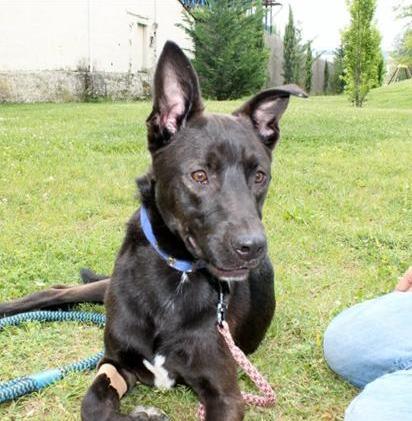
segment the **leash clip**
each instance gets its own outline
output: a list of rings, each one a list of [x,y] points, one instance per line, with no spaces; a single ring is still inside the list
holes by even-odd
[[[224,300],[224,296],[223,292],[220,292],[219,295],[219,301],[217,307],[217,322],[221,328],[223,325],[224,320],[225,322],[226,315],[227,305]]]

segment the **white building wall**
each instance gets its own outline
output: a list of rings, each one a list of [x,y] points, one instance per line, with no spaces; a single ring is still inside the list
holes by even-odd
[[[159,54],[164,44],[167,40],[172,40],[176,42],[185,50],[190,50],[193,45],[183,29],[178,28],[176,24],[185,24],[183,17],[183,11],[184,9],[178,1],[172,0],[157,0],[157,20],[159,24],[157,42],[157,52]],[[179,7],[175,7],[177,2]],[[159,26],[161,22],[163,26]]]
[[[145,28],[148,67],[153,67],[155,54],[159,54],[166,40],[171,39],[186,49],[191,46],[183,30],[177,28],[176,23],[183,23],[182,16],[183,6],[176,0],[0,0],[0,70],[52,70],[57,69],[74,70],[91,64],[92,70],[120,72],[129,71],[134,57],[139,53],[131,49],[137,46],[135,40],[138,25]]]
[[[169,39],[174,41],[185,49],[190,49],[191,44],[184,31],[175,25],[183,22],[183,7],[178,0],[0,0],[0,72],[3,72],[3,86],[5,78],[4,73],[13,73],[13,84],[18,83],[15,75],[21,72],[61,71],[85,71],[132,75],[146,81],[150,80],[155,63],[165,42]]]
[[[38,1],[22,0],[0,0],[0,70],[46,70],[68,68],[74,68],[82,57],[87,57],[87,1],[83,0],[65,1],[60,0],[55,1],[49,0]]]

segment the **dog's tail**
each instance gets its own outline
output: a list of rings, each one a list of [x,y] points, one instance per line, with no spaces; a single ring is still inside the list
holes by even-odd
[[[80,271],[80,275],[81,279],[84,284],[92,283],[98,281],[110,278],[111,277],[107,275],[97,274],[95,272],[88,268],[82,268]]]
[[[22,298],[14,300],[4,303],[0,303],[0,318],[18,313],[42,309],[61,309],[70,307],[75,304],[84,302],[103,303],[106,292],[110,281],[110,277],[96,274],[90,270],[81,270],[81,277],[85,284],[74,286],[56,285],[48,289],[30,294]]]

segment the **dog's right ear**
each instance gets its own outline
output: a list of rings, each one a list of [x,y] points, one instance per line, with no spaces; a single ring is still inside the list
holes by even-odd
[[[265,90],[257,94],[239,108],[233,114],[237,116],[243,116],[250,119],[258,135],[262,141],[269,149],[273,150],[279,138],[280,133],[279,122],[288,105],[290,96],[296,96],[306,98],[309,96],[299,86],[292,84],[281,86],[277,88]]]
[[[196,113],[202,111],[203,107],[197,75],[189,60],[183,52],[175,43],[168,41],[165,45],[159,59],[155,73],[154,82],[153,109],[147,120],[148,129],[149,147],[151,153],[169,142],[180,128],[185,125],[186,121]]]

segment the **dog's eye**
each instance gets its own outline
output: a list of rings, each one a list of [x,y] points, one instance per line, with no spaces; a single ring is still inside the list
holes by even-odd
[[[208,182],[208,178],[206,172],[202,170],[196,170],[198,171],[194,171],[191,175],[193,180],[201,184],[207,184]]]
[[[257,171],[255,175],[255,183],[260,184],[264,183],[266,180],[266,175],[265,173],[261,171]]]

